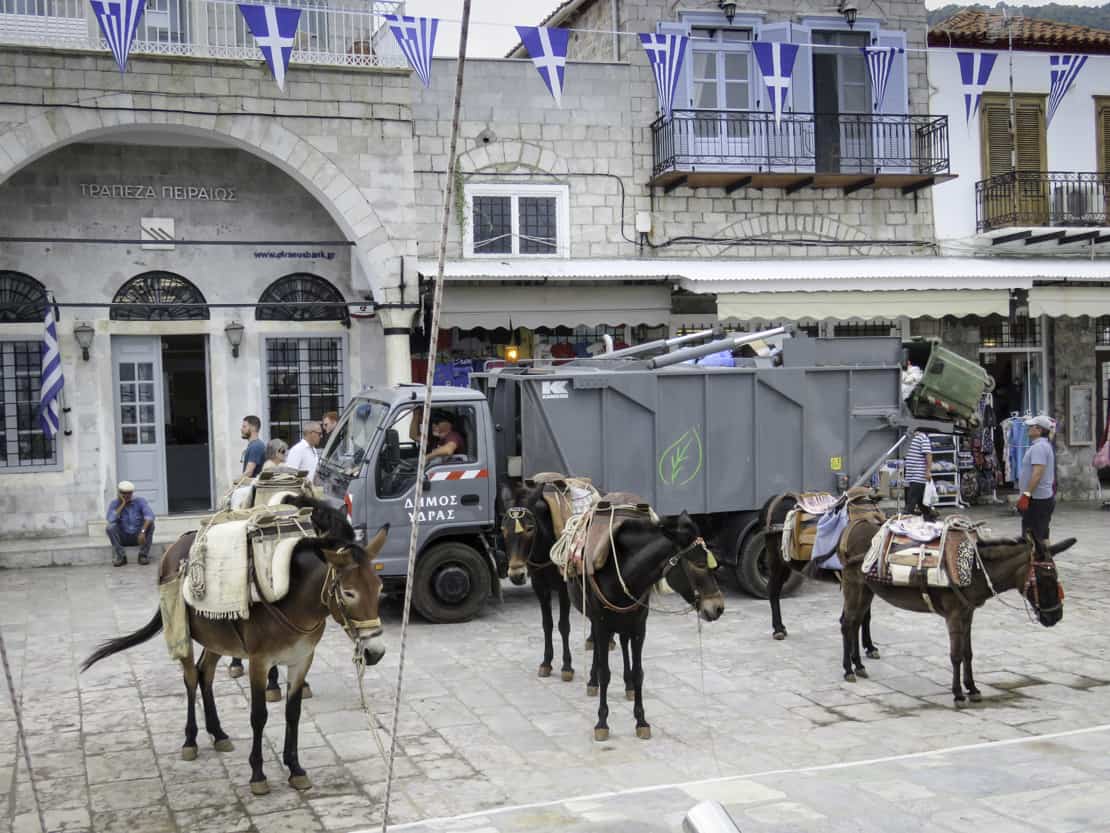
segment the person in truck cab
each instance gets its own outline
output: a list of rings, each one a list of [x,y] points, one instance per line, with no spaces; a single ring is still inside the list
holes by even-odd
[[[466,454],[466,442],[462,434],[455,430],[453,417],[451,413],[446,411],[433,411],[430,421],[430,435],[428,444],[427,459],[430,462],[437,459]],[[419,441],[419,434],[422,421],[422,408],[418,407],[413,411],[413,419],[410,426],[410,437],[414,443]]]

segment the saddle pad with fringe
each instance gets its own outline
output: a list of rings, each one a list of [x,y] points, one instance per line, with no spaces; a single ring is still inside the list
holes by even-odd
[[[311,524],[311,509],[306,508],[294,513],[282,512],[268,517],[260,517],[261,525],[252,525],[249,531],[250,544],[256,582],[250,586],[252,602],[261,601],[258,597],[259,589],[265,601],[273,603],[285,597],[289,589],[289,578],[292,554],[297,544],[308,537],[316,537]]]
[[[192,654],[187,608],[183,594],[182,577],[179,575],[159,585],[159,602],[165,640],[170,657],[175,660],[185,660]]]
[[[248,554],[247,530],[250,522],[244,518],[224,520],[204,528],[194,541],[189,554],[188,578],[184,587],[185,600],[199,615],[215,619],[249,619]]]

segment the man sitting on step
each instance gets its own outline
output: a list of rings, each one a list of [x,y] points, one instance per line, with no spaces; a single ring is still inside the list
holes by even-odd
[[[144,498],[134,495],[135,487],[130,481],[120,481],[117,487],[118,496],[110,502],[106,513],[107,527],[107,535],[112,545],[114,555],[113,566],[121,566],[127,563],[124,546],[139,546],[138,563],[144,565],[149,563],[149,553],[153,538],[155,516],[149,504]]]

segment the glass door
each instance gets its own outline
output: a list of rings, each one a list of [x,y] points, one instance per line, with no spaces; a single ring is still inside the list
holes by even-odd
[[[156,336],[114,336],[112,340],[117,456],[117,480],[128,480],[135,484],[137,494],[147,500],[156,514],[168,514],[166,485],[163,404],[163,379],[161,363],[161,338]]]
[[[696,112],[692,123],[690,152],[704,163],[734,163],[754,157],[751,139],[752,129],[747,113],[752,107],[750,30],[694,27],[691,32],[692,58],[691,84],[692,88],[692,105]]]

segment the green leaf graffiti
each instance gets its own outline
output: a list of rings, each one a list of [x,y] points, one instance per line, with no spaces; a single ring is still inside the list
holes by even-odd
[[[702,469],[704,458],[703,447],[698,430],[693,427],[685,432],[662,453],[658,465],[658,474],[661,481],[668,486],[684,486],[696,478]]]

